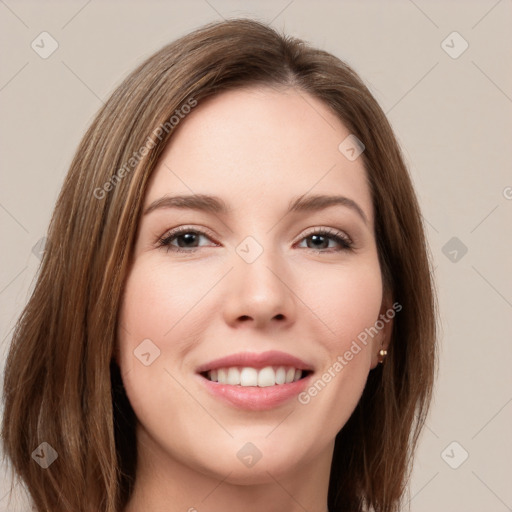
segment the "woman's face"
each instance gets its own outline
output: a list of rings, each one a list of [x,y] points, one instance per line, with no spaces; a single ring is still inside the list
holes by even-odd
[[[380,315],[386,312],[374,230],[374,212],[362,160],[350,147],[349,132],[321,101],[294,89],[246,88],[222,93],[199,104],[179,125],[150,180],[120,314],[117,358],[127,394],[138,420],[137,435],[140,450],[155,467],[182,467],[235,482],[264,482],[306,467],[329,467],[335,437],[353,412],[393,322],[387,321],[382,329],[374,329]],[[308,200],[317,196],[342,197],[338,201]],[[208,380],[208,369],[210,378],[227,379],[224,384]],[[241,359],[214,362],[232,355]],[[217,198],[204,201],[203,195]]]

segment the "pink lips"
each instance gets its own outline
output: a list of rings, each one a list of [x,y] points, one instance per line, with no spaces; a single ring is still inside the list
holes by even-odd
[[[297,369],[306,370],[313,370],[312,366],[300,359],[289,354],[279,351],[268,351],[260,354],[247,352],[235,354],[211,361],[200,366],[195,370],[199,373],[224,367],[237,366],[249,366],[258,369],[268,366],[292,366]]]
[[[199,374],[198,377],[209,392],[214,396],[229,404],[239,408],[255,411],[267,410],[276,407],[302,392],[311,382],[312,374],[310,374],[295,382],[265,387],[229,385],[211,381]],[[268,366],[291,366],[297,369],[312,371],[312,366],[294,356],[278,351],[270,351],[259,354],[255,353],[240,353],[218,359],[204,364],[197,368],[197,374],[211,370],[226,367],[236,366],[240,367],[249,366],[258,369]]]

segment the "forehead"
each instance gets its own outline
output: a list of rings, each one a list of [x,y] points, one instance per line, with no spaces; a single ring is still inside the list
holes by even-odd
[[[366,172],[361,158],[351,161],[340,152],[339,145],[350,133],[340,120],[321,100],[296,89],[277,90],[267,87],[246,87],[225,92],[199,103],[178,125],[151,178],[145,200],[145,206],[165,194],[209,194],[221,197],[236,211],[259,207],[272,208],[287,205],[289,198],[304,194],[340,194],[357,201],[372,223],[372,207]]]

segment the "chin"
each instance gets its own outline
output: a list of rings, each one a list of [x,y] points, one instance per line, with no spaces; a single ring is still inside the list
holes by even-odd
[[[301,459],[307,455],[298,453],[296,446],[288,446],[278,436],[273,440],[262,438],[252,437],[253,441],[236,442],[237,446],[231,457],[225,457],[222,466],[217,469],[224,475],[230,474],[226,481],[239,485],[254,484],[275,483],[274,477],[278,479],[294,471],[302,464]],[[248,435],[245,439],[250,439]]]

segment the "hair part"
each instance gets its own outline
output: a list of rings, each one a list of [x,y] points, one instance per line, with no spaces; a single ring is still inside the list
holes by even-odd
[[[296,38],[283,36],[264,24],[250,19],[234,19],[204,26],[159,50],[129,75],[100,110],[79,145],[62,188],[49,227],[46,247],[34,290],[15,327],[5,371],[4,386],[5,407],[2,428],[3,447],[16,474],[24,481],[38,511],[120,512],[130,497],[136,473],[135,416],[124,391],[121,376],[113,357],[117,335],[119,311],[148,180],[178,123],[169,120],[192,99],[198,103],[227,90],[256,85],[292,89],[320,98],[365,146],[363,157],[375,213],[375,233],[385,292],[404,308],[394,319],[392,338],[385,363],[371,371],[362,396],[351,417],[336,437],[328,494],[329,510],[397,512],[405,489],[416,444],[429,409],[436,366],[436,306],[428,252],[418,203],[396,139],[382,110],[357,74],[339,59]],[[41,442],[48,442],[58,453],[58,459],[44,472],[29,456]]]

